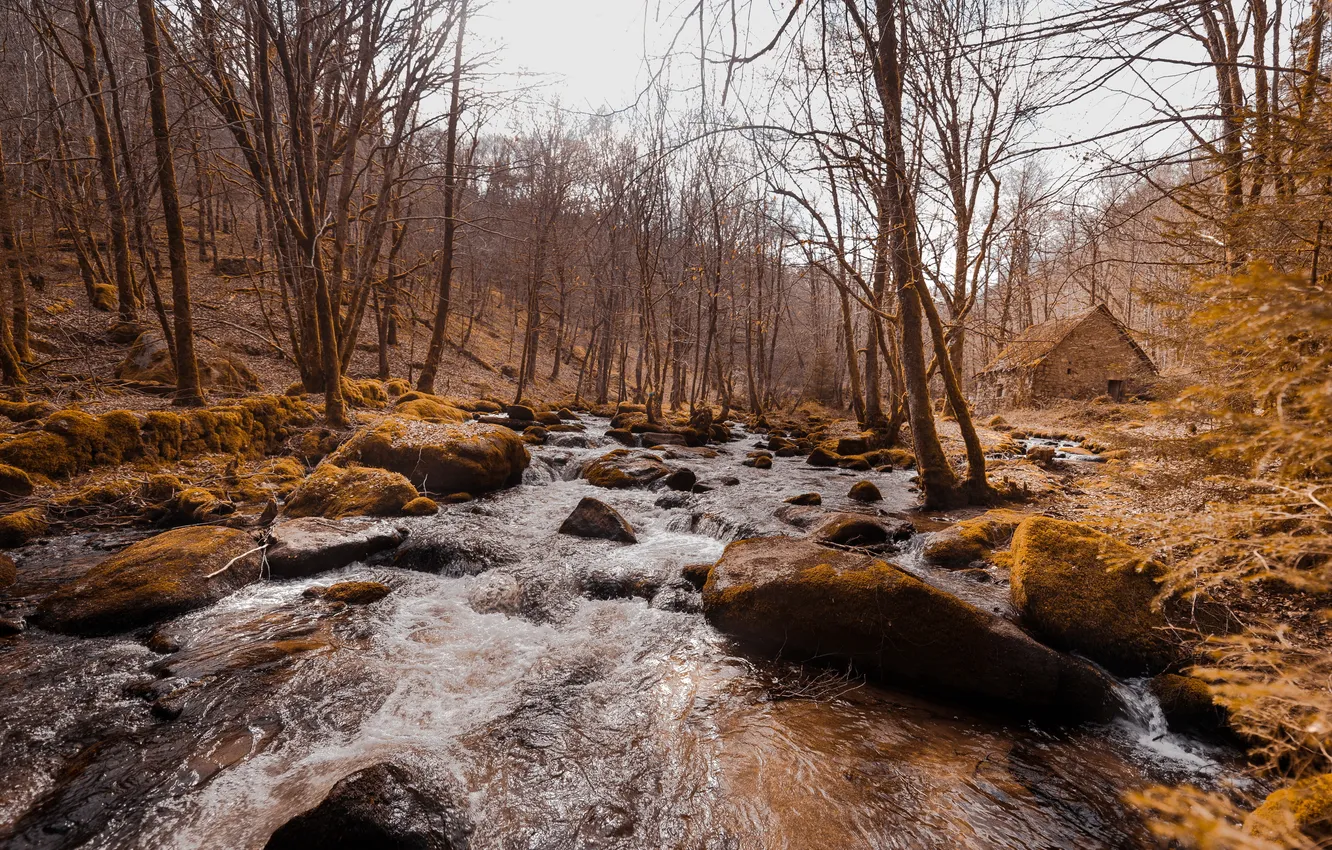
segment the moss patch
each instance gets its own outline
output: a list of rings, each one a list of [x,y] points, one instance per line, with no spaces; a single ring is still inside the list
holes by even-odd
[[[41,602],[33,619],[38,626],[53,631],[76,634],[109,634],[149,625],[216,602],[232,591],[259,578],[261,556],[252,537],[239,530],[209,526],[196,526],[166,532],[139,542],[100,563],[79,580],[56,591]]]
[[[292,494],[284,507],[284,514],[293,517],[322,517],[331,519],[352,516],[397,516],[403,514],[405,506],[418,498],[418,491],[404,476],[387,470],[364,467],[345,468],[325,461]]]
[[[0,548],[13,548],[21,546],[45,534],[48,530],[49,526],[46,520],[45,511],[39,507],[32,507],[0,517]]]
[[[1024,620],[1059,647],[1084,653],[1118,673],[1130,675],[1162,671],[1179,657],[1179,644],[1168,636],[1166,615],[1156,601],[1165,567],[1142,557],[1136,550],[1089,526],[1043,517],[1030,517],[1018,526],[1013,538],[1012,597]]]
[[[989,557],[993,550],[1007,545],[1019,524],[1028,516],[1023,513],[1007,509],[995,509],[971,519],[962,521],[932,536],[923,553],[927,561],[942,566],[959,568]]]
[[[1292,831],[1296,830],[1319,842],[1332,839],[1332,774],[1321,774],[1273,792],[1245,821],[1245,829],[1251,834],[1267,838],[1279,839],[1289,836]]]

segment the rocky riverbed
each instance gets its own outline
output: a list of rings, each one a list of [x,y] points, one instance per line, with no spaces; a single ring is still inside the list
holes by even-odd
[[[589,418],[533,447],[520,483],[425,515],[372,520],[282,519],[283,543],[205,572],[256,567],[197,608],[156,614],[125,629],[60,627],[61,589],[88,577],[140,532],[79,532],[17,550],[7,609],[31,625],[1,641],[0,841],[11,848],[236,848],[355,845],[497,848],[1154,847],[1146,826],[1120,799],[1125,791],[1158,781],[1231,782],[1233,750],[1170,729],[1142,679],[1120,679],[1020,628],[1003,559],[982,560],[997,540],[951,531],[977,553],[943,567],[927,553],[948,518],[916,516],[911,470],[814,465],[736,426],[731,442],[708,447],[665,444],[606,458],[620,443],[606,420]],[[789,541],[745,544],[787,564],[812,556],[820,586],[770,590],[732,542],[776,535]],[[891,600],[921,621],[888,630],[827,583],[890,576]],[[415,460],[396,470],[425,491],[434,469]],[[852,617],[864,628],[822,633],[827,622]],[[878,502],[850,497],[862,480],[878,491]],[[934,622],[946,649],[920,640]],[[368,456],[376,447],[365,439],[351,449]],[[804,592],[818,614],[795,608]],[[889,637],[867,655],[864,642]]]

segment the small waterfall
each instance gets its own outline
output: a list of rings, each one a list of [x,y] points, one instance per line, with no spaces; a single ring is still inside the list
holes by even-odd
[[[1207,753],[1204,745],[1186,736],[1171,732],[1161,704],[1150,688],[1150,678],[1137,678],[1116,682],[1115,691],[1125,708],[1125,715],[1115,722],[1115,727],[1124,734],[1135,748],[1148,753],[1157,761],[1163,762],[1165,766],[1206,774],[1218,773],[1222,768]]]

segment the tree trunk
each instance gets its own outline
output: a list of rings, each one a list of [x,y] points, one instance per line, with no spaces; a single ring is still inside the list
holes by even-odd
[[[158,168],[158,180],[167,234],[169,262],[171,271],[177,383],[176,404],[194,406],[204,404],[195,352],[191,312],[189,279],[184,227],[180,209],[170,141],[166,96],[153,0],[137,0],[148,74],[150,109]]]
[[[450,303],[456,233],[457,173],[457,141],[459,117],[461,108],[460,95],[463,44],[465,33],[468,0],[462,0],[459,16],[457,37],[455,46],[450,108],[446,134],[444,202],[444,228],[440,274],[438,280],[435,320],[430,343],[417,386],[418,391],[430,393],[434,391],[434,386],[446,336],[447,321]]]

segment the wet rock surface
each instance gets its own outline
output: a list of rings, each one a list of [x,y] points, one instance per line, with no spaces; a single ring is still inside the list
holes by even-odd
[[[339,781],[317,807],[290,820],[276,831],[265,845],[265,850],[305,850],[309,848],[327,848],[331,850],[466,850],[471,828],[460,806],[451,799],[452,791],[428,780],[418,772],[399,764],[385,763],[366,768]]]
[[[1107,718],[1118,710],[1109,680],[1090,666],[1041,645],[1007,621],[976,608],[874,557],[826,549],[805,540],[775,537],[732,543],[711,572],[703,592],[706,615],[719,629],[758,648],[800,660],[820,659],[848,662],[880,678],[964,697],[987,699],[1026,714]]]
[[[560,526],[559,533],[581,537],[601,539],[630,544],[637,543],[637,538],[628,522],[613,508],[601,501],[590,497],[584,497]]]
[[[43,629],[70,634],[109,634],[148,625],[209,605],[237,589],[260,579],[261,550],[249,534],[229,528],[194,527],[165,532],[135,544],[99,564],[83,578],[56,591],[41,602],[32,621]]]
[[[274,578],[296,578],[338,569],[399,545],[407,536],[402,529],[389,523],[360,520],[329,521],[318,516],[283,521],[271,529],[266,557],[269,570]]]

